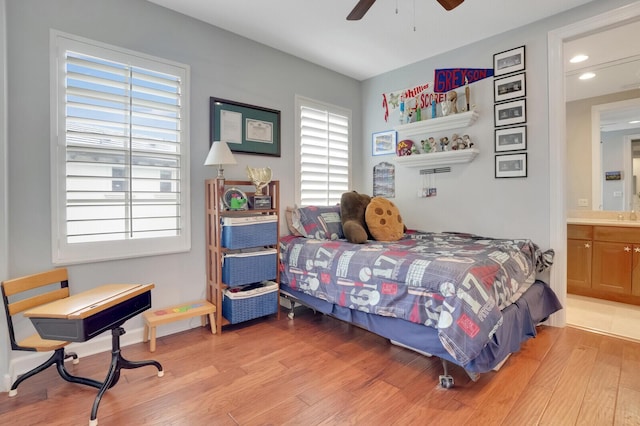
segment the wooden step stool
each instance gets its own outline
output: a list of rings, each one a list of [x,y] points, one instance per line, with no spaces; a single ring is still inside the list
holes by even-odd
[[[144,327],[144,333],[143,342],[148,342],[150,336],[150,352],[154,352],[156,348],[156,326],[190,318],[197,316],[201,316],[201,322],[202,326],[206,326],[206,317],[209,316],[209,322],[212,334],[216,334],[216,327],[215,318],[216,306],[205,300],[200,300],[195,302],[191,302],[151,311],[147,311],[143,313]]]

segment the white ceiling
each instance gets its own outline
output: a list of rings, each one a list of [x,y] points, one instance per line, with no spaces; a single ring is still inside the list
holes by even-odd
[[[583,99],[630,90],[637,90],[637,96],[640,97],[640,43],[634,42],[640,33],[640,20],[604,30],[575,40],[568,41],[564,45],[565,66],[566,74],[566,100],[571,101]],[[631,128],[640,128],[640,123],[630,124],[630,121],[640,120],[640,107],[627,107],[616,110],[610,110],[601,114],[601,131],[613,131]],[[589,56],[589,60],[576,64],[570,64],[569,59],[577,54],[585,54]],[[586,72],[592,72],[597,75],[589,80],[579,80],[579,76]]]
[[[301,58],[359,80],[364,80],[436,55],[544,18],[587,3],[594,0],[467,0],[452,11],[447,12],[434,0],[377,0],[361,21],[347,21],[346,17],[359,0],[147,0]],[[567,59],[577,52],[589,54],[590,60],[581,64],[567,66],[566,94],[569,101],[630,89],[640,82],[640,45],[637,41],[640,30],[640,22],[611,29],[566,43],[564,47]],[[598,76],[586,82],[577,80],[578,75],[587,70],[593,70]],[[611,117],[611,121],[620,122],[629,118]]]
[[[148,0],[152,2],[227,30],[359,80],[363,80],[541,19],[589,2],[594,0],[468,0],[448,13],[434,0],[377,0],[361,21],[347,21],[346,17],[359,0]]]

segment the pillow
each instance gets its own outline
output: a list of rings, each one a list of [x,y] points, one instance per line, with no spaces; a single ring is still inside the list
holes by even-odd
[[[288,228],[291,234],[295,236],[305,236],[303,228],[300,222],[299,215],[296,208],[287,206],[285,212],[285,217]]]
[[[405,228],[398,208],[390,201],[383,197],[373,197],[367,207],[365,213],[365,220],[370,233],[378,241],[395,241],[399,240],[403,237]]]
[[[297,213],[305,235],[308,238],[333,240],[344,238],[340,215],[340,205],[333,206],[310,206],[297,209]],[[295,223],[295,213],[294,215],[294,225]]]

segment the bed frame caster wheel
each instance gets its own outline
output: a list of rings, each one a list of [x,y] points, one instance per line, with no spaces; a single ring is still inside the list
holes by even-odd
[[[449,389],[453,387],[454,385],[454,380],[452,376],[450,375],[440,375],[439,378],[440,384],[442,388]]]

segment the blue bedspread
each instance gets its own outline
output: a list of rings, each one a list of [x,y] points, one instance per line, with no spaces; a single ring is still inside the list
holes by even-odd
[[[501,310],[518,298],[535,279],[536,271],[545,263],[543,254],[531,240],[511,240],[487,238],[468,234],[411,232],[398,242],[370,241],[365,245],[352,244],[344,240],[332,241],[285,236],[281,241],[281,281],[294,289],[337,305],[379,315],[399,318],[415,323],[436,328],[443,347],[463,366],[475,358],[502,324],[503,319]]]

